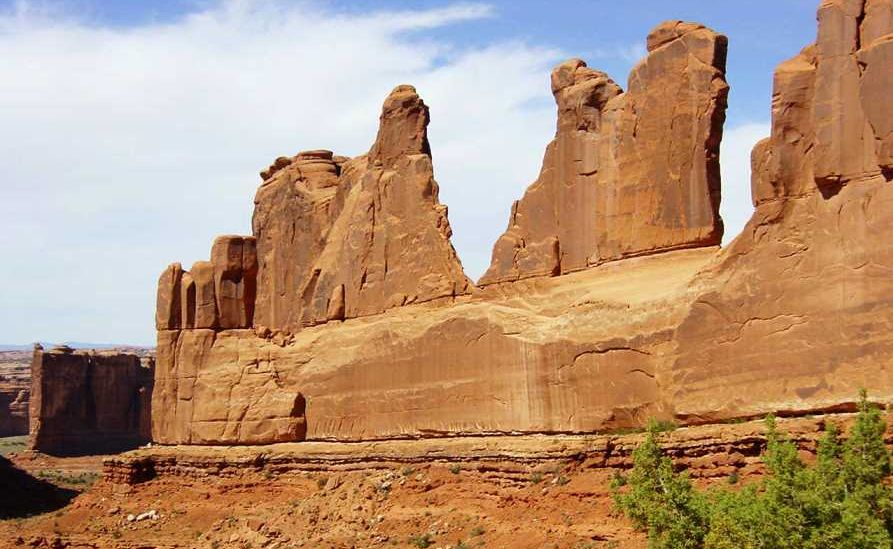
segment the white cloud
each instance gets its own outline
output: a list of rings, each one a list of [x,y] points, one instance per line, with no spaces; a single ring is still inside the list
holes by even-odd
[[[621,60],[626,62],[627,64],[632,65],[644,58],[647,53],[647,51],[644,41],[626,45],[618,45],[611,47],[596,48],[587,52],[586,57],[590,59],[598,59]],[[623,79],[627,76],[625,75],[612,75],[613,78],[619,78]]]
[[[721,163],[722,190],[721,215],[725,223],[724,245],[734,239],[741,231],[753,212],[750,179],[750,153],[755,143],[770,134],[770,125],[767,121],[761,123],[747,123],[725,129],[720,153]]]
[[[362,14],[337,12],[320,4],[230,1],[172,23],[116,30],[36,8],[27,2],[0,17],[0,164],[0,244],[3,248],[0,339],[18,341],[67,339],[148,343],[153,340],[154,290],[159,271],[172,260],[189,264],[206,256],[215,234],[248,232],[259,171],[277,156],[314,148],[328,148],[349,156],[364,153],[374,139],[382,99],[398,83],[414,83],[432,109],[431,139],[443,201],[450,205],[459,250],[471,273],[479,274],[489,260],[489,248],[505,224],[512,201],[535,176],[542,152],[554,125],[552,107],[533,107],[549,97],[548,72],[559,52],[522,43],[497,43],[485,48],[465,49],[428,39],[419,31],[493,15],[490,6],[461,3],[438,9]]]
[[[154,295],[157,276],[167,263],[180,260],[185,266],[206,257],[215,234],[248,233],[258,174],[276,156],[325,147],[349,156],[364,153],[373,141],[382,99],[398,83],[413,83],[432,109],[430,135],[441,200],[449,206],[455,244],[469,275],[476,279],[488,266],[491,247],[507,222],[510,205],[537,176],[545,145],[554,133],[554,108],[549,90],[549,71],[562,52],[521,42],[499,42],[475,49],[430,39],[421,31],[494,15],[487,4],[455,4],[440,9],[346,14],[317,3],[285,4],[270,1],[230,0],[174,22],[118,30],[22,3],[0,17],[0,140],[0,244],[5,262],[0,272],[0,341],[25,342],[41,339],[151,343],[154,338]],[[723,152],[725,184],[745,189],[737,150],[749,143],[749,132],[727,131]],[[730,234],[736,221],[726,212],[737,191],[726,191],[724,203]],[[625,58],[642,52],[617,50],[612,53]]]

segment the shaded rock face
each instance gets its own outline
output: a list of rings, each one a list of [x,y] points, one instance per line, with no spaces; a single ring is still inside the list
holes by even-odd
[[[29,418],[28,413],[28,404],[30,387],[8,386],[0,387],[0,437],[23,435],[28,433]]]
[[[216,340],[233,341],[226,331],[253,328],[242,336],[288,339],[290,334],[318,324],[377,314],[395,307],[463,295],[471,286],[449,240],[451,234],[446,207],[439,203],[427,137],[429,110],[412,86],[398,86],[384,101],[378,135],[369,153],[351,160],[324,150],[305,151],[292,158],[282,157],[261,174],[263,182],[254,200],[253,237],[222,236],[215,241],[209,262],[197,262],[187,273],[175,263],[159,277],[157,327],[159,331],[156,407],[166,411],[155,422],[154,438],[162,442],[223,443],[242,444],[301,440],[305,435],[304,398],[300,392],[283,387],[278,371],[264,358],[253,353],[249,343],[244,350],[220,347]],[[207,375],[215,376],[212,384],[203,381]],[[217,386],[220,378],[228,379],[225,386]]]
[[[512,433],[585,433],[641,425],[649,416],[693,423],[763,415],[771,411],[795,414],[850,408],[861,386],[878,400],[893,402],[891,312],[893,249],[885,234],[893,224],[893,190],[889,165],[888,102],[877,98],[893,73],[886,56],[893,30],[890,1],[826,1],[820,6],[818,41],[776,71],[772,133],[753,150],[753,196],[756,212],[742,235],[722,252],[711,246],[719,241],[717,151],[726,87],[722,77],[725,39],[698,25],[670,21],[648,36],[649,57],[632,72],[628,92],[577,60],[560,65],[552,74],[559,111],[557,137],[548,148],[541,177],[514,208],[512,226],[497,244],[487,282],[512,281],[468,289],[448,242],[448,226],[436,198],[424,129],[428,111],[409,88],[398,88],[386,102],[378,139],[368,155],[347,161],[319,150],[278,161],[265,172],[254,219],[258,264],[253,328],[169,329],[185,279],[214,289],[214,262],[200,275],[174,267],[164,274],[159,292],[160,324],[153,432],[160,443],[254,444],[291,440],[356,440]]]
[[[757,210],[741,235],[698,281],[704,290],[677,331],[679,358],[674,362],[670,397],[679,416],[705,421],[743,413],[759,413],[765,409],[798,410],[833,406],[862,386],[874,395],[889,399],[893,390],[893,379],[888,368],[893,351],[891,320],[893,245],[886,235],[893,224],[893,191],[887,154],[893,115],[888,98],[893,70],[890,54],[893,41],[893,3],[884,0],[823,2],[818,12],[818,42],[778,67],[775,77],[771,135],[753,149],[753,200]]]
[[[55,455],[70,455],[118,451],[135,447],[150,440],[151,401],[154,373],[150,358],[148,367],[142,365],[139,355],[111,352],[77,351],[65,347],[47,351],[36,347],[32,361],[32,383],[30,405],[30,447],[34,450]]]
[[[0,352],[0,437],[23,435],[28,434],[29,423],[28,408],[30,389],[30,360],[25,359],[28,355],[24,352],[18,351]]]
[[[727,39],[699,24],[670,21],[657,26],[648,37],[648,56],[633,68],[626,93],[604,73],[589,68],[578,58],[561,64],[552,71],[552,91],[558,106],[557,137],[548,145],[539,177],[512,208],[508,229],[494,246],[492,264],[479,283],[484,285],[534,276],[564,274],[611,260],[679,248],[719,245],[724,227],[719,215],[720,181],[718,158],[728,90],[724,77]]]

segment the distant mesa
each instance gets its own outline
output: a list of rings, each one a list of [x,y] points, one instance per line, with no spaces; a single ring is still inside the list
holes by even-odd
[[[150,357],[143,359],[135,354],[112,351],[95,351],[75,350],[67,345],[60,345],[49,351],[34,346],[31,369],[29,449],[48,454],[63,456],[93,454],[119,451],[133,448],[150,441],[151,407],[151,396],[154,379],[154,360]]]

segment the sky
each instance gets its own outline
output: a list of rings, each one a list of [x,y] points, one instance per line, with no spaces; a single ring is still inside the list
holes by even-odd
[[[413,83],[431,109],[430,139],[441,201],[448,205],[455,246],[469,276],[476,280],[488,266],[492,245],[505,228],[511,204],[538,175],[544,148],[555,132],[555,106],[549,90],[549,69],[567,57],[580,57],[624,86],[630,69],[643,56],[646,33],[666,18],[698,21],[730,37],[727,76],[731,89],[721,156],[726,242],[735,236],[750,216],[749,155],[753,144],[768,133],[773,68],[814,40],[816,0],[752,0],[745,2],[690,0],[644,0],[575,2],[404,0],[158,0],[147,2],[101,0],[29,1],[0,0],[0,248],[0,343],[26,343],[39,340],[153,344],[155,291],[158,275],[167,264],[177,260],[186,267],[206,257],[216,234],[248,234],[258,173],[276,157],[322,147],[350,157],[366,152],[374,139],[382,100],[396,84]]]

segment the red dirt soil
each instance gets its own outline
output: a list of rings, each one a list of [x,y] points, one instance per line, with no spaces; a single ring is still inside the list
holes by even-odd
[[[104,460],[105,477],[60,510],[29,518],[0,521],[0,547],[141,548],[365,548],[369,547],[494,548],[645,548],[646,539],[613,510],[609,487],[614,474],[630,466],[629,453],[641,439],[641,434],[579,437],[482,437],[475,439],[420,440],[362,444],[306,443],[253,447],[150,447]],[[662,436],[664,446],[678,464],[687,467],[700,485],[723,481],[735,470],[742,483],[757,481],[762,472],[759,454],[763,440],[762,422],[683,428]],[[847,424],[852,414],[780,420],[780,424],[809,456],[827,421]],[[15,458],[17,465],[34,473],[49,469],[73,472],[99,469],[99,458],[56,459],[34,456]],[[155,479],[135,483],[127,477],[135,466],[148,463],[155,469]],[[135,520],[138,515],[154,510],[158,517]]]

